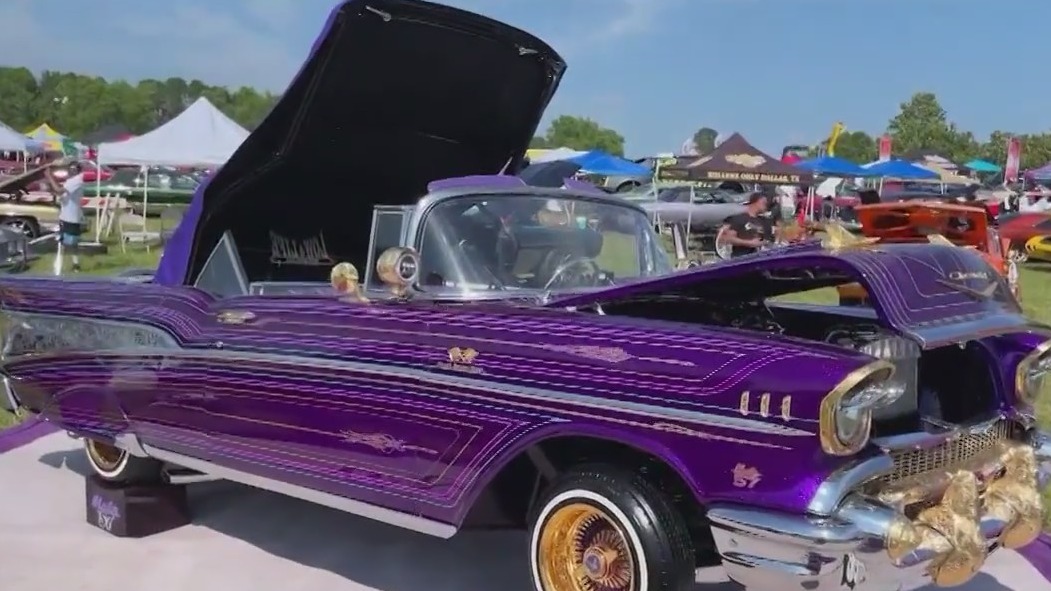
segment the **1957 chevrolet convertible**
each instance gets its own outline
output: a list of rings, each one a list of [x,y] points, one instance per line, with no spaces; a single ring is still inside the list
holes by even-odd
[[[723,565],[731,578],[752,589],[877,590],[960,584],[975,575],[992,549],[1029,544],[1042,528],[1041,498],[1051,448],[1035,426],[1034,411],[1051,359],[1051,331],[1026,320],[1004,281],[974,252],[953,246],[838,240],[805,243],[675,273],[644,211],[611,195],[532,188],[497,174],[520,161],[565,66],[553,49],[524,32],[466,12],[412,0],[352,0],[339,6],[309,59],[274,111],[198,194],[151,281],[6,278],[1,281],[3,380],[9,400],[83,439],[94,472],[113,482],[223,478],[295,496],[442,538],[472,524],[483,506],[529,531],[528,558],[535,587],[543,591],[640,591],[685,589],[697,566]],[[777,296],[857,282],[869,294],[870,308],[787,304]]]

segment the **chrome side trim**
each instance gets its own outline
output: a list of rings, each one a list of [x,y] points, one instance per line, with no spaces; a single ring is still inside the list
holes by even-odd
[[[553,400],[595,409],[610,410],[660,419],[759,434],[795,437],[814,437],[814,432],[779,424],[780,422],[758,420],[699,411],[670,408],[644,403],[612,400],[594,396],[568,393],[542,388],[514,385],[456,375],[448,375],[425,370],[370,363],[227,349],[177,349],[157,351],[170,359],[203,358],[264,362],[277,365],[292,365],[308,369],[313,368],[343,370],[387,376],[396,375],[445,386],[463,386],[518,398],[544,401]],[[140,350],[115,348],[97,352],[97,356],[133,356],[141,354]]]
[[[77,339],[78,347],[95,351],[96,356],[162,356],[168,359],[207,358],[256,361],[309,368],[344,370],[383,376],[398,375],[444,386],[463,386],[529,400],[553,400],[595,409],[610,410],[670,421],[679,421],[712,427],[759,434],[772,434],[788,437],[814,437],[814,431],[788,426],[781,421],[750,419],[735,415],[737,409],[727,409],[735,414],[719,414],[695,410],[673,409],[651,404],[625,401],[615,401],[595,396],[567,393],[549,389],[514,385],[418,369],[389,366],[374,362],[336,360],[303,355],[226,349],[182,348],[170,334],[152,325],[132,322],[94,319],[72,316],[18,312],[16,317],[24,322],[47,323],[50,332]],[[66,349],[48,348],[32,352],[35,360],[69,353]],[[130,346],[124,344],[134,336],[150,338],[152,345]],[[0,369],[22,358],[22,354],[0,358]],[[817,423],[814,419],[793,417],[791,422],[800,424]],[[107,345],[99,345],[100,334],[105,337]],[[106,331],[101,331],[94,327],[105,327]]]
[[[435,521],[316,490],[262,477],[245,472],[224,467],[177,453],[171,452],[146,444],[143,450],[152,458],[215,477],[278,493],[403,528],[445,539],[452,537],[458,531],[454,525]]]
[[[853,490],[864,483],[891,471],[894,467],[894,460],[888,455],[879,455],[868,459],[852,463],[834,472],[821,483],[807,507],[807,512],[819,516],[831,516],[849,494]]]

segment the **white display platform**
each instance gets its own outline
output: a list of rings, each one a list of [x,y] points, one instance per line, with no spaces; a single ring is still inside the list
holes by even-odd
[[[0,587],[20,591],[111,591],[116,588],[143,591],[230,591],[238,588],[259,591],[364,591],[528,591],[530,587],[524,557],[525,535],[511,532],[465,532],[448,541],[429,538],[282,496],[226,482],[190,485],[194,522],[189,526],[140,540],[112,538],[86,523],[83,475],[87,468],[79,443],[60,433],[47,435],[0,455]],[[982,573],[959,591],[1051,591],[1051,584],[1017,552],[1001,551],[992,556]],[[727,583],[698,584],[697,591],[732,591],[738,587]],[[698,576],[719,578],[719,574],[709,571]]]

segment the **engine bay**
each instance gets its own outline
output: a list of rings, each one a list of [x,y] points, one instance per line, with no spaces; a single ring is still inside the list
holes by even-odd
[[[994,416],[997,410],[989,353],[980,345],[974,342],[923,350],[915,343],[879,325],[871,309],[743,301],[709,300],[675,294],[603,305],[601,312],[605,315],[626,316],[681,322],[685,319],[702,325],[778,335],[825,343],[864,353],[895,364],[895,375],[890,379],[905,391],[892,405],[876,410],[873,415],[873,436],[878,437],[976,424]]]

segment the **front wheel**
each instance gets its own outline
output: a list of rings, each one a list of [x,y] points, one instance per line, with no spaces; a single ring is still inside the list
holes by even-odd
[[[39,234],[38,224],[32,218],[16,217],[6,219],[1,223],[6,227],[21,234],[30,240],[36,238]]]
[[[90,439],[84,439],[84,445],[88,462],[94,473],[107,482],[122,484],[140,483],[144,484],[160,482],[163,464],[151,458],[142,458],[131,455],[126,451],[110,444]]]
[[[694,585],[694,551],[683,517],[675,510],[669,499],[640,477],[614,467],[599,465],[575,470],[561,476],[543,495],[531,520],[530,560],[533,581],[536,591],[685,591]]]

